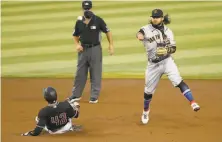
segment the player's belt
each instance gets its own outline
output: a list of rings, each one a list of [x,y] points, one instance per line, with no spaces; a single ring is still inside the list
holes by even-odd
[[[100,43],[96,43],[98,44],[82,44],[81,43],[82,47],[86,48],[90,48],[94,47],[98,45],[100,45]]]
[[[167,56],[160,57],[156,59],[149,59],[149,61],[153,63],[157,63],[166,59],[171,55],[165,55]]]

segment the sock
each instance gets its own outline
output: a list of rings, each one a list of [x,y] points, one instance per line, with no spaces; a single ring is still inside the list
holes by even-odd
[[[194,102],[194,97],[193,99],[192,93],[188,86],[185,82],[181,81],[181,83],[177,86],[178,88],[179,86],[180,90],[186,98],[190,103]]]
[[[147,100],[144,99],[144,111],[148,111],[149,110],[149,106],[151,101],[151,99]]]
[[[188,101],[192,102],[190,103],[194,102],[194,99],[192,95],[191,91],[189,91],[184,94],[184,95]]]

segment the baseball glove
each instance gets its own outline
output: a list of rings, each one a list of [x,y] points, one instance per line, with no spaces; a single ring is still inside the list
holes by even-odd
[[[168,49],[165,47],[159,47],[158,49],[157,47],[156,55],[161,56],[163,56],[167,54],[168,53]]]

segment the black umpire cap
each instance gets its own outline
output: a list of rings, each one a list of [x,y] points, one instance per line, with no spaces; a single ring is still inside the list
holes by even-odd
[[[158,17],[163,17],[163,11],[160,9],[154,9],[152,12],[152,13],[151,17],[155,17],[160,18]]]
[[[92,8],[92,1],[87,0],[83,0],[82,3],[82,7],[84,10],[88,10]]]

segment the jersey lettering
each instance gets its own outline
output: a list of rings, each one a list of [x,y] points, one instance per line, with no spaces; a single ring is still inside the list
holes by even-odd
[[[66,113],[62,113],[59,115],[60,121],[60,125],[66,124],[67,122],[67,117]]]
[[[151,43],[159,39],[160,39],[160,34],[158,34],[150,38],[148,38],[148,41]]]
[[[56,124],[57,126],[62,125],[67,123],[67,117],[66,113],[62,113],[58,116],[51,117],[51,122],[52,124]]]

